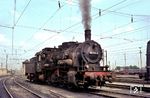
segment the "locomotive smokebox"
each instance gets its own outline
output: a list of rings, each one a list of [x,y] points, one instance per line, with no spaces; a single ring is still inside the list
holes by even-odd
[[[85,41],[91,40],[91,30],[85,30]]]

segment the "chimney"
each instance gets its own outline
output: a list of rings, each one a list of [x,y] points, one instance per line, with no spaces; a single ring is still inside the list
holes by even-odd
[[[85,30],[85,41],[91,40],[91,30]]]

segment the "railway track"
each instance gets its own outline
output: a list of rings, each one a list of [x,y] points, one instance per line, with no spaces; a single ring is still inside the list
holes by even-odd
[[[4,79],[3,81],[3,85],[5,90],[10,98],[15,98],[13,96],[8,89],[6,85],[6,80],[8,79]]]
[[[117,94],[111,92],[111,93],[107,91],[108,92],[104,91],[101,91],[97,90],[97,92],[93,92],[90,90],[91,91],[86,93],[90,94],[102,97],[107,98],[116,98],[116,97],[120,98],[118,97],[123,98],[127,98],[127,95]],[[64,96],[60,94],[59,94],[52,90],[49,90],[49,93],[53,95],[54,96],[56,97],[54,98],[69,98]],[[18,85],[24,89],[30,92],[35,95],[36,95],[33,91],[27,88],[21,84],[19,83],[14,79],[14,83]],[[10,97],[11,98],[16,98],[14,97],[13,96],[6,86],[6,78],[4,82],[3,80],[3,84],[5,85],[5,89],[6,89]],[[45,98],[41,96],[40,96],[37,98]],[[128,98],[132,97],[130,96],[128,96]]]
[[[120,98],[150,98],[150,94],[148,93],[140,92],[134,93],[133,91],[132,94],[130,90],[128,90],[115,88],[103,87],[100,89],[95,89],[98,91],[92,92],[94,91],[88,92],[95,95],[100,95],[100,96],[104,95],[104,96],[112,98],[117,98],[115,97]]]
[[[50,96],[53,98],[68,98],[62,94],[58,93],[53,90],[49,89],[48,91]],[[20,86],[25,87],[26,90],[26,87],[22,85],[25,85],[23,83],[19,83],[19,80],[18,83],[15,79],[16,84],[18,84]],[[32,89],[32,88],[31,87],[31,89]],[[29,88],[29,90],[30,90],[30,89]],[[43,97],[42,96],[42,98],[43,98]],[[45,97],[44,96],[44,98],[45,98]]]
[[[28,94],[26,94],[26,95],[29,95],[27,97],[30,97],[30,98],[43,98],[44,97],[35,92],[30,90],[31,90],[19,84],[18,82],[16,82],[13,78],[13,81],[14,81],[13,83],[14,83],[14,85],[16,85],[16,87],[19,86],[20,88],[19,88],[19,92],[15,92],[12,90],[13,87],[12,87],[13,86],[7,83],[8,80],[11,78],[7,78],[3,80],[3,85],[10,98],[20,98],[20,96],[22,96],[22,98],[24,98],[25,97],[25,95],[21,95],[19,94],[20,93],[22,92],[22,93],[25,93],[26,92],[27,93],[28,92]],[[29,94],[29,93],[31,93]],[[19,95],[19,96],[18,96]],[[24,97],[23,96],[24,96]]]
[[[14,79],[14,82],[19,86],[29,92],[34,95],[38,98],[42,98],[44,97],[35,92],[27,88],[19,83]]]
[[[53,95],[58,98],[92,98],[90,97],[95,98],[110,98],[110,97],[106,95],[104,96],[105,95],[100,96],[102,95],[91,94],[87,92],[86,91],[81,89],[77,90],[69,90],[66,88],[61,87],[59,88],[60,87],[55,87],[48,85],[44,85],[31,83],[26,81],[27,82],[24,82],[22,81],[25,81],[25,79],[20,77],[17,77],[17,80],[22,83],[22,82],[24,83],[27,85],[31,85],[33,87],[38,88],[36,87],[40,88],[38,87],[45,89],[45,91],[48,90],[48,94],[49,93]]]
[[[65,96],[54,92],[55,91],[49,90],[49,92],[58,98],[68,98],[66,97]]]
[[[123,88],[117,88],[113,87],[115,88],[104,87],[100,88],[95,88],[97,89],[91,88],[90,90],[86,91],[82,90],[84,91],[80,91],[80,90],[73,92],[75,91],[71,92],[75,94],[74,95],[70,94],[71,97],[76,98],[80,98],[76,96],[80,94],[84,94],[84,93],[88,95],[88,96],[92,96],[92,98],[95,94],[95,96],[99,96],[101,98],[150,98],[149,95],[144,94],[143,92],[139,94],[137,93],[130,93],[130,92],[129,88],[128,90]],[[51,94],[58,98],[70,98],[70,97],[62,95],[62,94],[66,94],[64,93],[58,93],[57,89],[54,88],[54,87],[43,85],[39,86],[41,85],[37,85],[40,87],[47,87],[50,94]],[[84,98],[88,98],[86,97],[81,97]],[[23,80],[21,79],[21,81],[25,81]],[[27,84],[30,85],[30,84],[31,83]],[[65,92],[65,89],[64,90]]]
[[[109,98],[149,98],[147,97],[137,97],[128,95],[120,94],[116,93],[108,92],[101,91],[100,93],[95,93],[91,92],[90,94],[96,95],[99,96],[103,96]]]
[[[103,91],[99,93],[91,92],[89,93],[93,95],[102,96],[108,98],[127,98],[127,96],[118,94],[113,94],[109,92],[103,92]],[[128,96],[128,98],[133,98],[135,97]]]

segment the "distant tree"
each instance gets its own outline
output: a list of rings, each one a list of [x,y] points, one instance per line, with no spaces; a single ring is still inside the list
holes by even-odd
[[[115,70],[120,70],[122,68],[120,66],[116,66]]]
[[[131,64],[129,67],[131,69],[138,69],[140,68],[135,65],[132,66]]]
[[[126,69],[139,69],[139,67],[135,65],[131,65],[127,66],[122,66],[124,67],[120,66],[116,66],[115,70],[120,70],[121,68]]]

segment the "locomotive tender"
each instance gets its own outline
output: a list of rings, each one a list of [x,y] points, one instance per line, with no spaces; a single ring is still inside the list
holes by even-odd
[[[83,43],[75,42],[65,42],[57,48],[56,47],[52,48],[45,48],[41,51],[35,54],[35,57],[31,58],[29,61],[27,60],[23,62],[25,69],[25,74],[30,81],[45,81],[51,84],[60,85],[71,87],[82,87],[87,88],[90,86],[103,86],[107,80],[108,81],[111,82],[111,73],[108,69],[108,66],[101,66],[100,63],[101,58],[102,60],[102,55],[103,55],[101,46],[96,42],[92,40],[91,39],[91,30],[85,30],[85,40]]]

